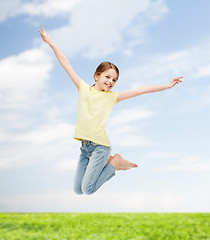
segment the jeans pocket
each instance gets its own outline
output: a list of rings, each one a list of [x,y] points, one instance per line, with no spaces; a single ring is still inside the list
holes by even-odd
[[[98,145],[95,149],[96,154],[100,156],[107,156],[105,155],[109,156],[111,152],[111,148],[103,145]]]
[[[81,151],[84,150],[85,150],[85,146],[82,142],[80,149]]]

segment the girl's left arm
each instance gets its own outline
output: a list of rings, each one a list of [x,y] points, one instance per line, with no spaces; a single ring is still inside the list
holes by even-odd
[[[117,102],[124,100],[141,95],[143,94],[156,92],[165,90],[171,88],[177,84],[183,82],[180,79],[184,77],[177,77],[179,78],[175,78],[167,85],[162,85],[148,86],[144,86],[139,88],[126,91],[122,92],[119,93],[117,100]]]

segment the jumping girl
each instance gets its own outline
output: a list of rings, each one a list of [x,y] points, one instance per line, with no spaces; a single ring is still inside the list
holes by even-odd
[[[102,62],[97,68],[94,74],[95,84],[91,87],[80,78],[74,70],[66,57],[52,40],[50,35],[45,32],[43,25],[42,26],[42,33],[39,29],[42,38],[53,50],[58,60],[69,76],[78,89],[79,94],[78,115],[74,138],[75,139],[81,141],[81,152],[76,171],[74,182],[74,191],[78,194],[93,194],[106,182],[112,178],[117,170],[126,170],[138,167],[135,163],[132,163],[124,159],[121,155],[117,153],[113,156],[111,156],[111,145],[105,129],[107,120],[115,104],[121,101],[144,94],[156,92],[171,88],[177,84],[182,82],[180,77],[174,79],[167,85],[149,86],[145,86],[135,89],[129,90],[122,92],[111,92],[119,77],[119,70],[115,65],[109,62]]]

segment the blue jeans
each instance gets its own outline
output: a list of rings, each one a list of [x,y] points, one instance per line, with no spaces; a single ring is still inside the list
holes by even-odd
[[[109,159],[111,152],[111,147],[106,146],[97,144],[91,141],[82,140],[81,152],[77,167],[75,176],[74,181],[74,191],[78,194],[82,194],[84,193],[89,195],[95,193],[101,186],[115,175],[115,169],[113,165],[109,163],[106,165]]]

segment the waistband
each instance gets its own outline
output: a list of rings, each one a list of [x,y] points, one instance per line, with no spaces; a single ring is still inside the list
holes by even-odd
[[[94,142],[89,140],[81,139],[82,145],[83,146],[104,146],[105,148],[105,146]]]
[[[81,139],[83,147],[85,145],[98,145],[98,144],[93,142],[93,141],[82,139]]]

